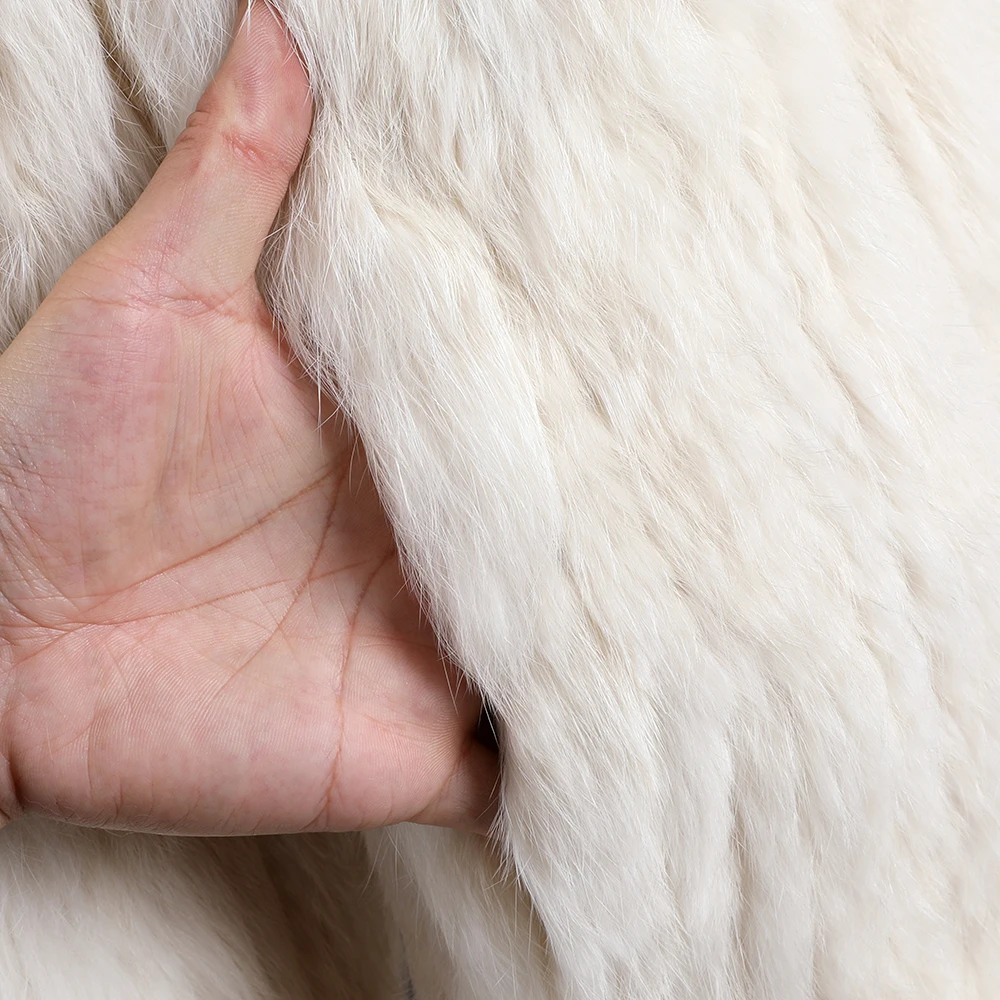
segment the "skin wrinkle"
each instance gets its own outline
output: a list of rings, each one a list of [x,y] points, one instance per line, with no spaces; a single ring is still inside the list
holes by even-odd
[[[143,291],[149,280],[145,269],[138,270],[133,267],[132,271],[141,279],[132,284],[128,284],[122,289],[122,272],[114,270],[115,264],[101,264],[102,270],[107,270],[111,281],[120,289],[115,298],[103,297],[98,293],[88,290],[87,299],[89,303],[127,312],[133,311],[144,318],[150,309],[160,310],[168,314],[175,312],[181,319],[190,320],[213,314],[221,320],[246,321],[246,304],[242,301],[237,308],[229,308],[239,297],[246,295],[258,297],[256,289],[249,283],[231,291],[221,292],[212,300],[206,300],[205,293],[186,288],[181,280],[175,278],[180,291]],[[262,302],[260,312],[265,312]]]
[[[216,697],[222,694],[225,688],[255,659],[259,656],[282,630],[294,608],[313,580],[313,574],[320,558],[336,512],[336,498],[340,488],[339,483],[333,490],[334,501],[330,504],[326,525],[318,540],[311,563],[302,580],[291,594],[286,609],[272,630],[270,636],[263,642],[258,650],[243,664],[234,673],[217,693]],[[348,615],[348,636],[354,619]],[[348,649],[350,641],[348,637]]]
[[[100,728],[100,722],[103,713],[95,703],[94,714],[89,724],[79,733],[69,738],[56,749],[60,751],[67,749],[87,737],[87,771],[93,786],[93,770],[91,750],[94,733]],[[110,665],[118,676],[125,690],[131,690],[126,676],[121,667],[121,659],[108,650]],[[111,704],[108,710],[117,712],[122,709],[115,699],[109,699]],[[223,685],[225,688],[244,668],[239,668],[234,675],[227,678]],[[119,810],[111,815],[110,822],[117,823],[119,819],[120,807]],[[101,631],[111,631],[110,626],[100,626]],[[248,666],[258,654],[254,654],[244,666]],[[137,638],[133,640],[141,649],[141,643]],[[214,696],[217,697],[223,692],[221,687]],[[17,705],[13,700],[9,703],[12,709]],[[264,642],[263,650],[273,636]],[[150,814],[154,811],[151,805]]]
[[[321,479],[305,487],[251,524],[237,533],[192,556],[157,570],[150,575],[130,584],[123,590],[105,595],[94,595],[100,598],[99,602],[90,608],[91,612],[98,611],[115,599],[126,599],[134,594],[139,588],[155,582],[159,579],[214,555],[250,535],[300,501],[322,487],[332,474],[326,472]],[[100,624],[117,625],[130,623],[129,619],[114,619]],[[200,605],[174,609],[167,614],[181,614]],[[57,592],[56,597],[71,603],[75,599]],[[87,622],[77,622],[73,627],[82,627],[93,623]],[[242,593],[237,591],[214,600],[223,600],[227,597]],[[16,608],[17,613],[27,617],[23,609]]]

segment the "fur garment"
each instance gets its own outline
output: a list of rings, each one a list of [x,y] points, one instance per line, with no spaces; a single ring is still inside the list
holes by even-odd
[[[497,713],[506,774],[496,845],[444,830],[403,827],[368,836],[218,842],[101,834],[22,820],[0,834],[0,996],[33,1000],[401,998],[411,976],[417,1000],[986,1000],[997,995],[1000,969],[1000,3],[981,0],[280,0],[316,89],[313,141],[261,278],[299,356],[357,424],[410,570],[445,643]],[[0,340],[14,335],[64,268],[120,218],[175,138],[226,48],[235,0],[0,0]]]

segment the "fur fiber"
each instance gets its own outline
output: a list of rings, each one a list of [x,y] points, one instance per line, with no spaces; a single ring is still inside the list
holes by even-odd
[[[262,278],[299,354],[358,424],[413,577],[450,649],[493,704],[502,727],[506,773],[496,849],[459,833],[403,827],[366,838],[386,905],[378,899],[356,837],[221,843],[108,836],[23,821],[0,836],[0,996],[44,999],[402,997],[406,978],[393,962],[400,934],[418,1000],[974,1000],[996,997],[1000,971],[1000,3],[984,0],[280,0],[312,75],[319,106],[313,142]],[[229,0],[0,0],[0,337],[13,335],[63,268],[120,217],[175,136],[224,50],[236,3]]]

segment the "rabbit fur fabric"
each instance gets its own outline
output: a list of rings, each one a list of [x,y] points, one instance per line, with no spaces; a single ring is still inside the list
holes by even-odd
[[[501,727],[506,771],[495,845],[449,831],[406,826],[372,835],[217,842],[100,834],[25,819],[0,834],[0,996],[36,1000],[354,997],[440,1000],[967,1000],[996,996],[1000,957],[1000,3],[980,0],[280,0],[316,89],[314,139],[260,277],[297,353],[358,426],[404,555],[444,642],[493,707]],[[231,0],[0,0],[0,339],[14,335],[65,267],[121,217],[174,139],[225,50],[236,6]]]

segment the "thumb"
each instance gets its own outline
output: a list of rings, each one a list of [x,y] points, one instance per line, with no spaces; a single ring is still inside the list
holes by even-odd
[[[187,126],[130,213],[94,250],[128,263],[128,270],[141,274],[146,291],[158,298],[192,298],[203,302],[224,301],[252,280],[265,242],[305,148],[311,128],[313,108],[307,76],[282,21],[266,0],[244,0],[233,44],[223,64],[188,121]]]

